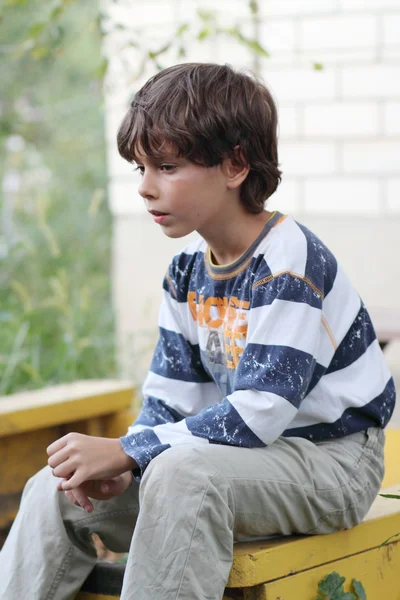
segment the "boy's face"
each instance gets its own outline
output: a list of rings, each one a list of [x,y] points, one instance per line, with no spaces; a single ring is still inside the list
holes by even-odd
[[[153,215],[154,221],[160,225],[166,235],[172,238],[179,238],[196,230],[207,239],[207,231],[215,230],[216,226],[226,220],[229,209],[228,198],[233,193],[229,188],[229,175],[224,163],[214,167],[205,167],[192,163],[186,159],[177,157],[171,149],[167,149],[165,155],[157,161],[140,152],[136,156],[137,167],[143,177],[138,189],[140,195],[144,198],[147,210]]]

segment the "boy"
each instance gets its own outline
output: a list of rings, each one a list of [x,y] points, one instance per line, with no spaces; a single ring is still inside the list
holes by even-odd
[[[368,314],[359,297],[332,254],[314,234],[288,216],[264,210],[264,202],[276,190],[281,174],[278,166],[276,108],[268,89],[253,79],[228,67],[210,64],[183,64],[164,70],[148,81],[135,97],[117,135],[121,156],[136,164],[142,175],[140,192],[150,213],[168,237],[181,237],[195,230],[203,237],[174,258],[164,280],[159,339],[145,385],[143,409],[127,435],[116,441],[70,433],[48,447],[49,465],[27,483],[19,513],[0,557],[1,600],[72,599],[97,561],[90,535],[96,531],[112,551],[129,551],[122,600],[220,600],[230,571],[234,538],[258,536],[326,533],[354,526],[362,520],[378,492],[383,476],[384,429],[394,409],[395,392]]]

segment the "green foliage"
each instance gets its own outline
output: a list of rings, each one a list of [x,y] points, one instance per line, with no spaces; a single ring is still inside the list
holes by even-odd
[[[256,61],[270,56],[267,50],[257,39],[244,35],[240,24],[230,27],[222,26],[215,11],[198,9],[196,13],[197,17],[193,21],[180,23],[171,36],[158,48],[147,48],[145,36],[141,30],[134,27],[131,23],[111,22],[106,11],[102,12],[93,2],[91,10],[77,0],[53,0],[49,2],[40,0],[37,9],[22,33],[14,39],[19,40],[14,51],[20,56],[29,56],[37,60],[42,60],[55,54],[64,52],[66,37],[68,37],[70,20],[79,10],[90,11],[91,15],[87,30],[91,34],[101,38],[106,30],[111,33],[115,30],[125,32],[127,41],[125,47],[141,48],[142,56],[138,58],[136,71],[129,74],[132,80],[139,79],[150,65],[159,71],[173,62],[177,62],[186,55],[186,45],[195,38],[200,42],[222,36],[233,39],[248,49]],[[99,54],[97,64],[93,64],[93,74],[102,79],[106,74],[108,66],[107,58]],[[256,22],[259,13],[258,2],[253,0],[248,2],[249,18]],[[7,9],[20,7],[24,0],[8,0],[3,17],[7,20]],[[168,63],[163,64],[160,59],[168,56]]]
[[[2,49],[8,64],[2,71],[2,92],[0,116],[0,179],[3,183],[0,199],[0,395],[82,378],[115,376],[116,372],[110,281],[111,220],[105,196],[106,178],[103,101],[98,72],[101,61],[101,40],[94,26],[99,12],[95,3],[53,2],[38,0],[34,3],[9,0],[2,10]]]
[[[378,494],[381,496],[386,498],[399,499],[400,499],[400,495],[388,494]]]
[[[318,584],[318,595],[315,600],[368,600],[362,583],[354,579],[352,581],[353,592],[345,592],[343,586],[346,578],[341,576],[336,572],[332,572],[321,580]]]
[[[400,499],[400,495],[392,494],[378,494],[382,497],[392,499]],[[400,532],[391,536],[383,542],[380,546],[381,547],[385,545],[391,540],[395,538],[400,536]]]

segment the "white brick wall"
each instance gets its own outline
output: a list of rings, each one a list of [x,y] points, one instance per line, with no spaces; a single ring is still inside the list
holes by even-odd
[[[336,102],[321,104],[307,103],[304,108],[304,133],[306,137],[319,137],[324,136],[335,138],[370,137],[379,133],[379,107],[377,103],[369,102]]]
[[[340,87],[343,98],[361,98],[366,99],[375,98],[394,99],[400,97],[400,66],[393,64],[371,64],[354,68],[350,67],[344,67],[341,72],[341,82]]]
[[[345,143],[343,146],[343,171],[350,174],[361,173],[367,174],[376,173],[376,175],[393,175],[400,172],[400,142],[378,141],[363,141],[365,142]]]
[[[378,23],[375,15],[342,15],[338,16],[330,15],[331,16],[316,18],[305,18],[300,24],[301,29],[302,47],[304,49],[320,50],[329,49],[336,50],[342,48],[353,48],[355,40],[358,48],[362,48],[374,46],[377,42],[377,35]]]

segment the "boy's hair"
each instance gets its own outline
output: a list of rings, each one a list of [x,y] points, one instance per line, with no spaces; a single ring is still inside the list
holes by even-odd
[[[165,151],[165,144],[170,142],[178,155],[202,166],[211,167],[219,164],[227,157],[250,167],[250,172],[241,186],[240,199],[250,213],[258,213],[263,211],[265,200],[274,193],[281,179],[281,172],[278,167],[277,138],[277,110],[272,96],[264,85],[246,74],[234,71],[230,66],[204,63],[187,63],[173,66],[156,74],[136,93],[130,107],[121,124],[117,136],[119,154],[129,162],[134,161],[138,148],[152,159],[160,159]]]

